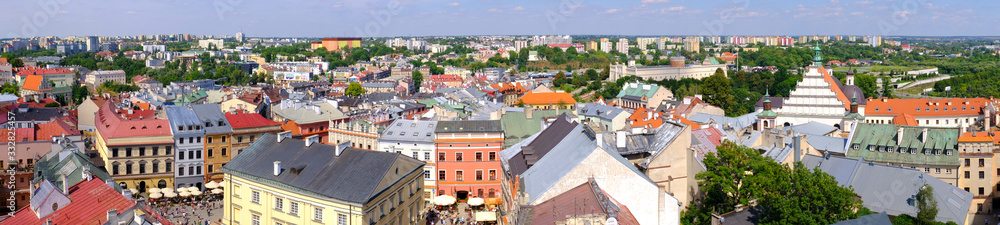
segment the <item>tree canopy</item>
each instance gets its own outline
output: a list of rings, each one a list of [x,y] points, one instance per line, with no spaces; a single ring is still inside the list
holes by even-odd
[[[348,87],[345,91],[345,95],[349,96],[350,97],[359,97],[365,94],[366,90],[362,88],[361,84],[360,84],[356,82],[351,82]]]

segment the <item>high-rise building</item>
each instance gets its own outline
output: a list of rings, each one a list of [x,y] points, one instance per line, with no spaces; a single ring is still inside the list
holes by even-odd
[[[96,52],[99,48],[99,41],[98,37],[94,36],[88,36],[86,40],[87,50],[89,52]]]
[[[242,42],[245,41],[245,37],[243,32],[241,31],[237,33],[236,34],[236,39],[238,42]]]
[[[689,37],[684,39],[684,49],[691,52],[700,53],[700,45],[699,38],[697,37]]]
[[[628,53],[629,46],[628,39],[626,38],[620,38],[618,42],[617,41],[615,50],[622,53]]]

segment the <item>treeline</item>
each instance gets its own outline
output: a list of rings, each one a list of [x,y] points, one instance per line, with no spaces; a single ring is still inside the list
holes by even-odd
[[[646,82],[658,84],[671,90],[678,99],[688,96],[692,96],[702,93],[704,102],[720,107],[726,111],[727,116],[738,116],[755,111],[755,103],[766,94],[776,97],[787,97],[801,79],[800,75],[790,73],[787,69],[780,68],[774,73],[767,71],[750,72],[742,71],[728,73],[728,76],[724,75],[722,70],[718,69],[714,75],[703,79],[695,79],[687,78],[679,80],[646,80]]]
[[[936,96],[959,97],[981,97],[1000,96],[1000,68],[972,74],[951,77],[950,79],[939,81],[935,83],[931,95]],[[946,87],[951,87],[950,91],[946,91]]]

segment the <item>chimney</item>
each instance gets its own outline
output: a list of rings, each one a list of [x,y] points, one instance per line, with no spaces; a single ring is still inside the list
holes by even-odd
[[[903,127],[899,127],[897,130],[897,146],[902,146],[902,141],[904,132],[904,128]]]
[[[60,176],[62,184],[62,193],[68,196],[69,195],[68,190],[69,183],[68,180],[67,176],[65,174],[61,174]]]
[[[273,172],[274,176],[278,176],[281,172],[282,168],[281,167],[281,162],[279,161],[274,161],[273,164]]]
[[[928,131],[928,128],[924,128],[922,132],[921,139],[922,143],[926,143],[927,139],[928,139],[927,135]]]
[[[531,106],[527,106],[529,107],[525,107],[525,114],[527,119],[532,119],[533,115],[532,117],[532,111],[533,111]]]
[[[277,142],[279,143],[283,141],[283,140],[287,138],[291,138],[291,131],[285,131],[277,134]]]
[[[106,220],[110,221],[112,218],[116,218],[117,216],[117,209],[111,209],[107,211],[107,215]]]
[[[350,145],[350,141],[345,141],[345,142],[335,145],[336,149],[334,150],[336,151],[335,154],[336,156],[340,156],[346,148]]]
[[[794,151],[793,162],[799,162],[801,161],[802,153],[802,139],[806,136],[803,134],[799,134],[801,135],[797,135],[793,136],[793,149]]]
[[[319,142],[320,141],[319,138],[320,138],[318,134],[314,134],[305,138],[305,145],[306,147],[310,147],[311,145]]]
[[[599,133],[594,136],[596,136],[595,138],[597,142],[598,147],[604,148],[603,147],[604,143],[603,134]]]

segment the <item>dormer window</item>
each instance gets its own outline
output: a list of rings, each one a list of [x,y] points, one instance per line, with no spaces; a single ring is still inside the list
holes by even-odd
[[[892,112],[892,108],[887,108],[888,113],[889,112]]]
[[[218,126],[225,126],[224,122],[220,120],[219,122],[218,120]]]
[[[918,111],[920,111],[922,110],[918,107],[917,106],[916,111],[920,112]]]
[[[875,111],[879,111],[879,108],[877,107],[876,106]]]
[[[179,131],[183,131],[184,130],[184,126],[178,126],[177,129]]]
[[[400,132],[400,136],[404,136],[406,132]]]

